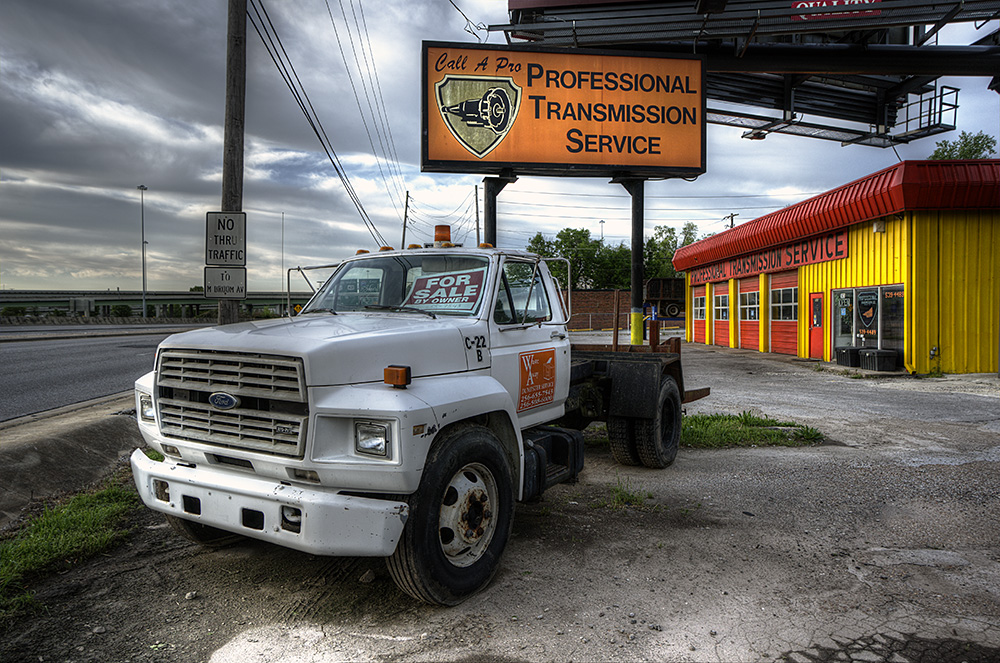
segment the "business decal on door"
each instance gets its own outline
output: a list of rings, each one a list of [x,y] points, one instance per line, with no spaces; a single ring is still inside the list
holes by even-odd
[[[519,412],[553,402],[554,398],[556,377],[555,360],[555,348],[550,349],[520,353],[519,358],[520,367],[519,396],[517,408]]]

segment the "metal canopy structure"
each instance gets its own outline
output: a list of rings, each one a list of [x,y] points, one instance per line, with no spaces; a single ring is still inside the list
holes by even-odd
[[[999,0],[960,0],[940,3],[926,0],[700,0],[509,0],[510,24],[489,27],[505,33],[508,42],[570,47],[616,48],[674,55],[681,53],[705,54],[707,63],[706,96],[713,104],[708,110],[708,122],[746,128],[743,138],[762,139],[769,133],[784,133],[884,148],[955,129],[959,89],[937,84],[940,75],[991,77],[989,87],[1000,92],[1000,30],[970,45],[936,46],[938,30],[951,23],[973,22],[978,26],[1000,17]]]

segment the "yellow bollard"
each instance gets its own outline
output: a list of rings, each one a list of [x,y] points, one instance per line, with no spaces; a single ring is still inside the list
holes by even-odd
[[[643,346],[643,313],[640,311],[632,311],[630,315],[631,339],[631,345]]]

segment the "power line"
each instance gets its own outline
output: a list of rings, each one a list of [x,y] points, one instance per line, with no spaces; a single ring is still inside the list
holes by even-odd
[[[368,214],[352,185],[300,79],[270,19],[262,0],[249,0],[247,15],[278,71],[320,143],[351,200],[377,245],[387,244]]]
[[[402,218],[396,199],[405,188],[397,180],[393,179],[393,184],[396,188],[394,197],[379,158],[379,151],[375,146],[375,141],[372,136],[350,66],[346,58],[342,40],[328,0],[324,0],[348,78],[364,128],[384,186],[398,217]],[[388,154],[371,103],[371,99],[374,95],[374,89],[369,93],[368,84],[361,68],[358,52],[342,0],[340,6],[353,56],[358,69],[358,73],[375,130],[378,137],[384,159],[388,162]],[[367,64],[367,56],[362,45],[362,52]]]

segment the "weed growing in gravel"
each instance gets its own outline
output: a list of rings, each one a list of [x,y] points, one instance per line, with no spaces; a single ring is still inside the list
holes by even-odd
[[[816,443],[823,439],[823,435],[818,430],[792,422],[776,420],[755,415],[749,412],[744,412],[739,415],[715,414],[697,414],[684,417],[682,422],[681,445],[692,448],[714,448],[740,446],[799,446]]]
[[[619,510],[631,507],[643,507],[646,500],[653,497],[652,493],[633,486],[631,480],[627,477],[623,479],[620,475],[616,480],[616,485],[610,487],[608,499],[599,499],[591,505],[596,508],[607,508]]]
[[[44,512],[0,541],[0,621],[32,605],[32,597],[27,585],[28,580],[42,572],[71,565],[99,553],[126,535],[128,531],[119,527],[124,515],[139,504],[138,495],[128,486],[129,476],[114,478],[100,490],[76,495],[64,503],[46,508]]]

